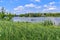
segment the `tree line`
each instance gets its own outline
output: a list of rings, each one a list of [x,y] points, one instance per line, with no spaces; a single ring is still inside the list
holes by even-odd
[[[60,13],[28,13],[24,14],[21,14],[18,16],[23,17],[60,17]]]

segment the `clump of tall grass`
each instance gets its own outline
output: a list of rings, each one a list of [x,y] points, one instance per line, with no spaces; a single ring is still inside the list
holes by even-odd
[[[45,20],[42,24],[45,26],[56,25],[50,20]]]
[[[4,21],[0,21],[0,40],[60,40],[60,28],[56,27],[51,26],[53,27],[45,27],[42,25],[40,24],[42,23],[33,23],[21,22],[22,23],[18,22],[14,22]]]

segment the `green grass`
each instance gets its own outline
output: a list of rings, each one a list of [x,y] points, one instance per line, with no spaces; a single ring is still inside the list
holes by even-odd
[[[34,23],[20,22],[14,22],[4,21],[0,21],[0,40],[60,40],[60,27],[52,25],[48,26],[41,25],[43,24],[41,23]]]

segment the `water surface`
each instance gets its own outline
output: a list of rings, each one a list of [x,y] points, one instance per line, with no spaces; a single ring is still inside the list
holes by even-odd
[[[15,17],[11,19],[14,21],[25,22],[41,22],[46,20],[50,20],[56,24],[57,26],[60,22],[60,17]]]

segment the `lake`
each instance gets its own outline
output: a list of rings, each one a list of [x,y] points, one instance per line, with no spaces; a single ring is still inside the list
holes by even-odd
[[[41,22],[46,20],[50,20],[57,25],[60,23],[60,17],[15,17],[11,19],[14,21],[25,22]]]

